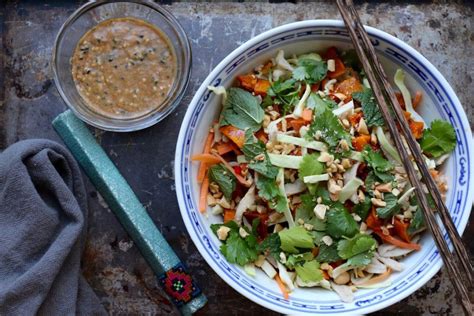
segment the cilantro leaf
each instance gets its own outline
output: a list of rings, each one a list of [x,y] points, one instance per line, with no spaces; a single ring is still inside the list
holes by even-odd
[[[356,92],[352,94],[353,99],[360,102],[361,104],[365,122],[369,127],[376,126],[384,126],[384,120],[380,111],[377,106],[372,90],[370,88],[364,87],[363,91],[360,92]]]
[[[285,264],[285,266],[291,269],[294,269],[297,265],[301,265],[308,261],[310,261],[314,259],[314,255],[310,252],[305,252],[307,253],[297,254],[292,254],[287,257]]]
[[[303,58],[298,60],[298,67],[295,68],[292,75],[295,80],[304,81],[308,83],[315,83],[320,81],[326,76],[327,70],[327,64],[322,61],[309,58]]]
[[[434,120],[431,124],[430,128],[425,129],[420,143],[423,152],[428,154],[434,157],[438,157],[444,154],[451,152],[455,148],[456,144],[456,134],[454,129],[450,123],[446,121],[440,120]]]
[[[238,232],[230,231],[228,239],[227,237],[226,243],[221,245],[220,250],[225,257],[229,263],[236,263],[242,266],[248,263],[255,261],[258,257],[258,253],[255,247],[256,243],[256,238],[252,235],[247,236],[245,239],[240,236]]]
[[[344,128],[337,117],[333,114],[331,110],[327,109],[318,116],[311,124],[307,134],[308,136],[312,137],[315,135],[316,131],[320,131],[322,139],[331,147],[335,147],[339,144],[340,140],[345,139],[349,145],[351,143],[351,139],[350,135]]]
[[[241,237],[239,233],[239,227],[236,222],[231,221],[231,222],[224,224],[211,224],[211,229],[217,236],[217,231],[221,226],[225,226],[231,229],[229,233],[228,237],[223,243],[220,248],[221,253],[222,253],[229,263],[235,263],[241,266],[256,260],[258,256],[257,245],[257,238],[250,232],[245,228],[244,229],[250,234],[244,238]]]
[[[361,253],[350,258],[347,260],[346,264],[352,267],[360,267],[369,265],[374,255],[374,251],[368,251]]]
[[[233,193],[236,187],[236,179],[234,175],[222,164],[218,164],[213,166],[209,168],[209,177],[211,181],[216,182],[227,200],[230,201],[232,197],[232,193]]]
[[[398,198],[391,193],[385,193],[384,196],[384,200],[386,204],[386,206],[377,208],[377,213],[378,217],[384,219],[389,218],[396,214],[400,211],[401,207],[398,203]]]
[[[288,229],[286,228],[278,232],[281,242],[281,249],[286,252],[291,253],[299,253],[297,248],[301,248],[310,249],[314,247],[313,239],[311,234],[307,230],[300,226],[296,226]]]
[[[227,91],[227,96],[221,116],[220,126],[231,125],[243,130],[250,129],[253,131],[258,131],[261,127],[264,115],[264,112],[258,103],[257,99],[250,93],[240,88],[229,88]]]
[[[327,228],[327,233],[332,237],[336,238],[340,238],[343,236],[347,237],[351,237],[359,232],[358,225],[342,204],[338,203],[334,203],[334,204],[327,214],[327,220],[326,224]]]
[[[361,201],[353,207],[353,211],[364,221],[366,218],[367,217],[372,205],[371,200],[367,197],[363,200],[365,201]]]
[[[316,175],[322,174],[325,170],[325,166],[319,160],[318,162],[319,155],[318,153],[315,153],[311,154],[307,154],[303,156],[302,161],[299,166],[299,172],[298,170],[299,178],[302,179],[307,176]]]
[[[319,248],[319,252],[317,257],[316,258],[319,262],[323,262],[330,263],[340,260],[341,258],[338,253],[337,247],[337,243],[334,243],[330,246],[325,245],[327,244],[322,243]]]
[[[283,212],[286,210],[287,202],[286,196],[283,196],[281,193],[275,178],[269,178],[263,175],[259,174],[256,180],[256,186],[259,191],[259,196],[268,201],[271,208],[276,210],[279,212]]]
[[[258,251],[263,253],[267,253],[274,257],[277,260],[279,260],[279,255],[281,251],[280,247],[281,243],[279,235],[276,233],[272,233],[257,246]]]
[[[313,210],[316,205],[316,201],[314,197],[309,194],[302,194],[300,197],[302,202],[297,209],[295,215],[295,220],[297,221],[301,218],[304,222],[312,225],[314,230],[321,231],[325,231],[326,227],[325,223],[316,217]]]
[[[302,161],[299,166],[299,177],[303,182],[303,178],[307,176],[316,175],[322,174],[325,170],[325,166],[320,162],[318,161],[319,155],[317,152],[312,154],[308,154],[304,155]],[[307,184],[309,191],[313,193],[318,184]]]
[[[375,239],[368,235],[359,233],[350,239],[343,239],[338,242],[337,250],[340,257],[344,259],[348,259],[361,253],[369,251],[374,251],[376,247],[376,243]]]
[[[306,262],[302,265],[298,265],[295,267],[296,273],[300,279],[304,282],[318,282],[322,280],[323,279],[323,275],[321,270],[319,269],[320,265],[318,264],[320,263],[315,260],[311,260],[313,261],[308,261]]]
[[[376,171],[381,172],[386,172],[392,169],[393,165],[388,160],[383,157],[380,151],[374,151],[371,147],[367,145],[362,152],[363,159],[365,160],[370,167]]]
[[[318,116],[327,109],[332,110],[336,108],[337,107],[337,103],[331,99],[327,98],[322,99],[319,94],[314,93],[312,92],[309,96],[306,104],[307,108],[313,109],[316,116]]]

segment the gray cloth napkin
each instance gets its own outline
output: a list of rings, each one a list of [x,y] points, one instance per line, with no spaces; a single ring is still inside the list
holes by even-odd
[[[80,258],[84,246],[87,217],[87,205],[86,194],[79,167],[69,152],[57,143],[46,140],[26,140],[13,145],[0,154],[0,315],[102,315],[107,314],[95,294],[80,274]]]

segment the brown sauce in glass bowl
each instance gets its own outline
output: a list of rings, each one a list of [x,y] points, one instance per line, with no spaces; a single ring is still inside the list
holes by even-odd
[[[103,21],[87,32],[80,40],[71,59],[72,74],[77,90],[88,106],[94,111],[105,116],[118,119],[138,117],[160,107],[172,89],[176,75],[177,63],[173,49],[167,37],[156,27],[142,20],[134,18],[116,18]]]

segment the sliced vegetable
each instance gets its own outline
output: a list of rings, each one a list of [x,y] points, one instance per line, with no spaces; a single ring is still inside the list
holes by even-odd
[[[190,158],[194,161],[199,161],[203,163],[207,163],[209,165],[220,163],[220,159],[219,159],[214,156],[210,154],[196,154],[198,155],[194,155]]]
[[[282,208],[289,227],[291,228],[295,226],[293,216],[289,208],[288,201],[287,197],[286,196],[284,184],[284,170],[280,167],[276,181],[278,185],[279,190],[279,194],[281,198],[278,200],[278,204],[276,208],[277,211],[281,212]]]
[[[370,144],[370,139],[371,139],[370,135],[363,135],[365,134],[352,138],[352,146],[353,146],[355,150],[360,152],[364,149],[366,145]]]
[[[284,155],[272,154],[268,154],[271,163],[275,166],[282,168],[295,169],[299,169],[299,167],[301,163],[303,158],[302,156]]]
[[[403,70],[399,69],[397,69],[397,70],[394,77],[394,81],[397,86],[402,94],[405,106],[406,111],[408,111],[411,115],[414,121],[425,123],[424,119],[413,109],[412,101],[410,93],[406,86],[404,81],[405,79],[405,74]]]
[[[289,298],[289,294],[288,290],[287,290],[285,285],[282,281],[278,274],[277,275],[275,270],[275,277],[274,277],[276,282],[277,282],[279,288],[282,293],[283,296],[285,300],[288,300]]]
[[[286,228],[279,232],[278,234],[280,238],[281,242],[281,249],[286,252],[291,253],[298,253],[298,248],[309,249],[313,249],[314,245],[312,236],[307,230],[300,226],[296,226],[288,229]]]
[[[358,188],[364,184],[364,182],[358,178],[353,178],[355,179],[351,179],[347,184],[346,183],[339,194],[339,202],[344,202],[348,199],[353,195],[358,193],[357,192]]]
[[[325,174],[314,175],[308,176],[303,177],[303,182],[308,184],[308,183],[312,184],[324,181],[328,181],[329,179],[329,174],[325,173]]]
[[[278,142],[293,144],[299,146],[316,150],[321,151],[327,151],[327,146],[322,142],[311,140],[307,140],[304,138],[291,136],[286,134],[280,133],[279,133],[276,138]]]
[[[391,144],[388,140],[382,128],[383,127],[378,126],[376,129],[376,135],[381,147],[383,151],[400,164],[402,163],[399,155],[397,151]]]
[[[198,175],[197,177],[198,183],[202,183],[206,176],[207,171],[208,167],[206,163],[201,163],[198,170]],[[206,154],[210,153],[211,148],[214,137],[214,135],[213,131],[210,131],[206,139],[204,148],[203,153]]]
[[[378,235],[382,240],[386,242],[394,245],[400,248],[403,248],[415,250],[420,250],[421,246],[418,244],[405,242],[390,235],[386,235],[379,231],[374,230],[374,233]]]

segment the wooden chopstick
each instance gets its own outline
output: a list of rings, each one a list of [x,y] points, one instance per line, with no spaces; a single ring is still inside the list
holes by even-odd
[[[433,235],[441,255],[446,265],[457,294],[465,313],[472,314],[472,306],[469,299],[469,293],[467,287],[472,285],[472,270],[467,253],[434,181],[429,172],[417,143],[413,137],[389,82],[377,57],[374,49],[351,0],[337,0],[338,7],[368,78],[382,114],[388,126],[390,133],[401,156],[403,163],[422,209],[427,225]],[[422,184],[417,177],[416,172],[405,147],[401,136],[398,131],[396,123],[400,125],[402,133],[405,138],[429,191],[432,195],[441,216],[442,221],[454,246],[455,252],[461,265],[456,264],[455,258],[451,256],[448,246],[438,225],[433,211],[429,206],[428,201],[422,189]],[[395,114],[396,121],[393,121],[389,105]],[[461,277],[464,271],[464,281]]]
[[[435,182],[430,173],[418,144],[412,135],[409,125],[405,119],[392,88],[379,62],[371,56],[376,56],[375,51],[355,9],[354,5],[348,5],[348,8],[351,12],[354,18],[354,22],[357,30],[362,30],[363,34],[359,34],[365,48],[369,51],[367,54],[372,60],[374,70],[382,84],[385,88],[386,98],[388,97],[392,107],[396,114],[396,118],[399,123],[408,145],[424,181],[433,199],[452,242],[457,255],[458,255],[467,279],[469,288],[473,286],[473,268],[470,262],[468,253],[462,242],[461,237],[455,227],[451,217]]]

